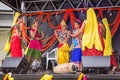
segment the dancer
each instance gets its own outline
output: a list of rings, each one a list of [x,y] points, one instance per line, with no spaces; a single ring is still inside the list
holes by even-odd
[[[44,35],[42,31],[38,29],[39,27],[39,21],[38,20],[34,20],[33,23],[33,29],[30,30],[31,38],[30,42],[28,46],[29,47],[27,53],[28,60],[29,62],[33,62],[33,60],[36,62],[40,63],[41,56],[41,52],[42,46],[41,39],[45,38],[44,37]]]
[[[93,9],[91,7],[89,10],[88,8],[87,15],[87,19],[84,23],[85,29],[84,27],[84,32],[82,40],[82,44],[83,56],[111,56],[111,64],[114,65],[113,70],[112,68],[112,72],[114,72],[116,68],[117,64],[115,60],[116,59],[113,59],[114,54],[113,56],[112,44],[110,43],[112,43],[111,39],[111,35],[107,20],[108,19],[103,19],[103,20],[98,22],[96,16],[96,15]]]
[[[73,34],[69,33],[69,34],[73,39],[72,38],[73,49],[71,55],[71,62],[75,63],[78,68],[78,71],[83,71],[81,70],[82,68],[81,58],[82,54],[81,45],[82,38],[83,26],[81,29],[80,26],[81,23],[79,19],[78,19],[76,20],[75,21],[74,25],[75,29],[73,30]]]
[[[71,34],[69,30],[68,33],[68,35],[74,37],[73,41],[74,47],[74,51],[72,53],[72,58],[70,63],[68,62],[69,63],[64,63],[59,65],[55,67],[54,67],[53,71],[55,72],[53,73],[74,73],[78,70],[80,70],[80,65],[79,64],[81,61],[81,57],[82,53],[80,48],[81,46],[81,45],[79,41],[81,40],[81,36],[79,35],[82,35],[78,33],[81,33],[79,26],[80,28],[80,20],[76,20],[75,23],[75,27],[74,34]],[[77,38],[78,39],[75,38],[76,36]]]
[[[112,50],[112,46],[111,42],[112,44],[111,34],[108,24],[107,19],[105,18],[101,19],[103,20],[98,20],[99,27],[99,31],[101,39],[102,45],[104,50],[103,51],[103,56],[107,56],[110,55],[110,62],[112,67],[112,71],[111,69],[110,74],[114,74],[118,67],[118,65],[115,58],[114,51]]]
[[[103,54],[102,53],[103,49],[100,36],[99,33],[98,27],[99,29],[98,24],[98,23],[96,15],[93,9],[91,8],[90,7],[87,11],[87,19],[83,22],[84,26],[84,31],[82,39],[82,52],[83,56],[102,56]]]
[[[68,33],[67,26],[64,20],[62,20],[61,25],[61,29],[57,30],[55,30],[55,34],[57,38],[57,39],[59,42],[57,54],[58,56],[58,64],[68,63],[69,61],[69,51],[68,40],[69,38]]]
[[[21,41],[22,37],[21,36],[21,29],[20,25],[23,21],[23,15],[20,15],[17,20],[15,25],[13,26],[11,32],[12,30],[11,40],[10,45],[11,43],[10,49],[11,57],[22,57],[22,48],[21,44],[22,46]]]

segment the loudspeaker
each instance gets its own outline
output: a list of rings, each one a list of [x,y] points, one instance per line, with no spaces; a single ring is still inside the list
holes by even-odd
[[[25,57],[20,57],[14,58],[8,57],[3,60],[1,68],[2,72],[6,74],[6,73],[11,72],[14,74],[20,74],[27,73],[27,72],[29,69],[29,64],[27,60],[26,61]]]
[[[41,60],[42,70],[46,70],[46,57],[41,57]]]
[[[110,57],[108,56],[82,56],[83,69],[82,67],[83,70],[92,69],[99,69],[103,68],[107,70],[111,69],[110,68]]]

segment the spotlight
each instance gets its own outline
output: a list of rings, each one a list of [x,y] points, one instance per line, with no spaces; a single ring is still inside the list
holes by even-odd
[[[107,9],[109,10],[107,11],[110,16],[112,16],[112,12],[111,9]]]
[[[112,12],[110,12],[109,15],[112,16]]]

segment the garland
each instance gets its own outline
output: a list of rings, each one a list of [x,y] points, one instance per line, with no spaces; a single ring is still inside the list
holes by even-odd
[[[85,74],[81,73],[78,78],[77,80],[83,80],[84,75]]]
[[[53,26],[51,22],[50,23],[51,19],[50,21],[50,15],[47,15],[48,24],[49,24],[51,28],[56,29],[60,26],[60,24],[56,26]]]
[[[41,40],[41,42],[46,42],[50,40],[50,39],[56,35],[52,34],[51,36],[46,38],[46,39]]]
[[[73,30],[74,28],[74,22],[76,18],[76,15],[75,17],[74,12],[88,11],[87,10],[87,8],[83,8],[78,10],[70,8],[71,9],[67,9],[63,11],[55,12],[38,12],[30,14],[26,14],[24,15],[29,17],[37,15],[39,16],[35,19],[38,19],[39,21],[39,19],[43,22],[48,21],[48,23],[50,27],[51,28],[57,30],[55,29],[60,29],[60,24],[59,24],[56,26],[54,26],[51,22],[50,16],[58,14],[60,14],[64,13],[64,15],[62,19],[62,20],[67,21],[67,20],[70,15],[70,20],[72,27]],[[108,26],[112,26],[111,33],[113,37],[118,28],[120,23],[120,8],[112,8],[109,10],[118,10],[117,15],[113,22],[108,24],[110,25]],[[50,36],[47,38],[41,41],[47,44],[44,44],[43,48],[43,52],[44,51],[49,48],[50,48],[51,45],[56,41],[56,37],[54,35],[54,34],[51,36]],[[102,19],[104,17],[103,14],[104,11],[108,10],[108,8],[95,8],[93,9],[98,11],[98,13],[97,18],[101,17]],[[24,33],[25,37],[26,38],[28,43],[29,43],[30,38],[25,34],[27,33]],[[43,16],[45,16],[44,20],[43,17]],[[23,30],[24,32],[24,29]]]
[[[81,73],[78,78],[77,80],[87,80],[87,77],[82,73]]]
[[[53,76],[53,75],[44,74],[40,80],[52,80]]]
[[[7,75],[6,73],[3,79],[4,80],[13,80],[15,79],[11,76],[12,74],[11,73],[7,73]]]
[[[72,9],[69,10],[70,15],[70,19],[72,27],[72,31],[74,28],[74,23],[76,18],[74,14]]]
[[[114,36],[114,35],[118,28],[120,23],[120,9],[119,9],[116,19],[114,21],[114,25],[111,31],[112,36]]]
[[[56,40],[57,39],[55,35],[45,46],[44,44],[42,51],[44,51],[51,47]]]

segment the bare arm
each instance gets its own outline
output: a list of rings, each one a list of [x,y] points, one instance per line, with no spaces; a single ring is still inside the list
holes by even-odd
[[[104,25],[101,26],[102,32],[102,37],[105,38],[106,32],[106,30]]]
[[[75,33],[73,34],[69,33],[70,36],[72,37],[76,37],[80,35],[81,34],[80,29]]]
[[[31,39],[35,39],[35,34],[36,36],[37,29],[35,29],[35,31],[30,30],[30,33]]]
[[[43,39],[45,35],[44,34],[41,30],[41,36],[42,37],[38,38],[35,39],[39,40]]]
[[[83,32],[85,27],[86,22],[84,21],[80,29],[80,32]]]
[[[54,33],[56,37],[59,42],[62,42],[60,38],[58,36],[57,31],[58,31],[60,30],[55,30]]]
[[[21,37],[22,32],[19,30],[17,29],[19,28],[15,29],[15,33],[17,34],[20,39],[22,39],[22,35]]]
[[[32,38],[34,39],[37,31],[36,28],[34,32],[32,32]]]
[[[82,35],[80,34],[84,31],[85,25],[85,21],[84,21],[80,29],[74,34],[71,34],[69,31],[69,35],[72,37],[76,37],[80,35]]]

